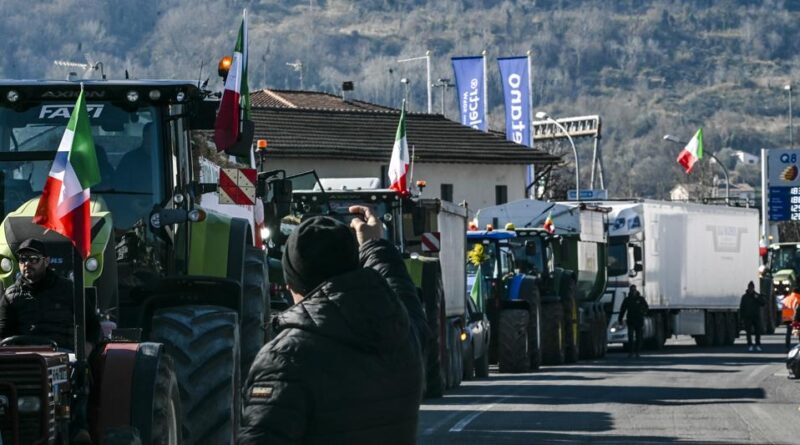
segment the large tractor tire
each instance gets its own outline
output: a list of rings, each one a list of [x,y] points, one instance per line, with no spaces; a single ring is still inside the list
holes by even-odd
[[[460,328],[449,323],[448,324],[449,337],[451,340],[450,346],[448,349],[448,354],[450,362],[451,385],[447,388],[456,388],[460,386],[463,378],[463,343],[460,338]]]
[[[154,315],[150,337],[152,341],[163,343],[168,354],[173,357],[181,398],[183,443],[188,445],[212,443],[224,444],[233,443],[239,425],[240,403],[240,347],[238,314],[230,309],[214,306],[184,306],[159,310]]]
[[[519,290],[520,298],[528,303],[529,311],[528,336],[528,352],[530,359],[530,370],[538,370],[542,363],[541,342],[541,299],[537,279],[531,276],[526,276],[523,280]]]
[[[563,309],[560,302],[542,303],[542,315],[541,319],[542,329],[542,363],[545,365],[558,365],[563,364],[565,359],[564,338],[564,322]]]
[[[499,329],[498,349],[499,369],[499,373],[520,373],[528,371],[530,364],[528,331],[529,333],[530,314],[528,310],[522,309],[503,309],[499,315],[499,320],[500,324]]]
[[[243,292],[243,307],[241,321],[241,373],[246,376],[255,357],[263,345],[268,341],[266,323],[270,320],[269,315],[270,304],[269,300],[266,255],[264,251],[254,246],[247,246],[245,250],[245,262]]]
[[[566,293],[562,299],[563,308],[564,324],[565,363],[574,363],[578,361],[580,356],[580,331],[578,315],[578,307],[576,297],[576,284],[574,280],[570,279],[567,285]]]
[[[447,384],[447,361],[443,359],[446,348],[446,323],[444,294],[441,276],[441,270],[438,262],[431,261],[423,263],[420,293],[431,337],[425,349],[425,397],[430,398],[442,397]]]

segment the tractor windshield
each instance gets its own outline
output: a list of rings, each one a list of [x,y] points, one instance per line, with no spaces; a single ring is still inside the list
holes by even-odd
[[[774,273],[784,269],[796,270],[797,266],[800,265],[800,249],[797,248],[795,244],[785,246],[780,246],[777,250],[773,250],[772,254],[771,271]]]
[[[149,106],[128,110],[117,106],[110,102],[89,102],[87,106],[102,181],[91,190],[92,199],[102,199],[111,212],[116,229],[126,230],[147,218],[153,206],[161,201],[164,195],[164,164],[159,147],[160,128],[157,108]],[[75,103],[44,102],[24,109],[0,108],[0,197],[3,218],[30,199],[39,196],[47,179],[51,165]]]

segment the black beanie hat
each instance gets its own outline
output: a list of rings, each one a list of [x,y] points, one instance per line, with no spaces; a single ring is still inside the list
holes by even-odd
[[[358,245],[354,234],[350,228],[342,223],[330,217],[316,216],[302,222],[289,236],[286,242],[282,258],[282,263],[285,281],[295,292],[305,295],[323,282],[335,276],[357,269],[360,265]]]

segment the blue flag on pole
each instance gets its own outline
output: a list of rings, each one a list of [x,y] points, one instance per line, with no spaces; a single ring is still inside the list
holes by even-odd
[[[530,92],[530,77],[528,56],[516,57],[498,58],[498,63],[503,85],[505,110],[506,136],[507,140],[532,147],[533,143],[531,136],[531,113]],[[530,185],[534,178],[534,166],[529,164],[526,175],[526,187]]]
[[[458,95],[458,99],[462,124],[483,131],[487,131],[488,127],[485,112],[485,85],[485,73],[483,69],[483,56],[473,56],[471,57],[456,57],[451,59],[453,67]]]

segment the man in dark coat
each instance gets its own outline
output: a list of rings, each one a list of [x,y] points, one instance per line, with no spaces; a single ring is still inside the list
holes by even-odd
[[[329,217],[315,217],[302,222],[287,239],[282,261],[286,280],[296,304],[273,319],[273,329],[279,333],[257,355],[245,384],[243,425],[239,438],[239,444],[410,444],[416,441],[418,414],[423,382],[421,345],[425,339],[425,319],[415,288],[395,247],[381,238],[382,226],[366,207],[354,206],[349,209],[351,213],[359,213],[364,217],[353,220],[350,228]]]
[[[760,338],[761,328],[761,309],[766,303],[761,295],[755,292],[754,284],[751,280],[748,284],[746,292],[742,296],[740,302],[739,314],[742,320],[743,326],[746,332],[748,350],[752,352],[754,349],[761,352]],[[752,338],[753,332],[755,335],[755,346],[753,345]]]
[[[44,243],[38,239],[32,238],[22,242],[18,248],[16,254],[20,269],[20,273],[15,283],[8,287],[0,298],[0,339],[16,335],[28,335],[46,338],[55,341],[59,347],[74,351],[74,318],[73,283],[59,275],[50,267]],[[93,345],[99,341],[100,333],[100,323],[95,308],[86,306],[86,326],[87,354]]]
[[[618,323],[622,324],[624,315],[627,313],[627,328],[629,351],[628,357],[635,356],[639,358],[643,333],[644,318],[649,311],[649,307],[646,301],[638,291],[635,285],[631,285],[629,289],[629,293],[623,301],[618,319]]]

